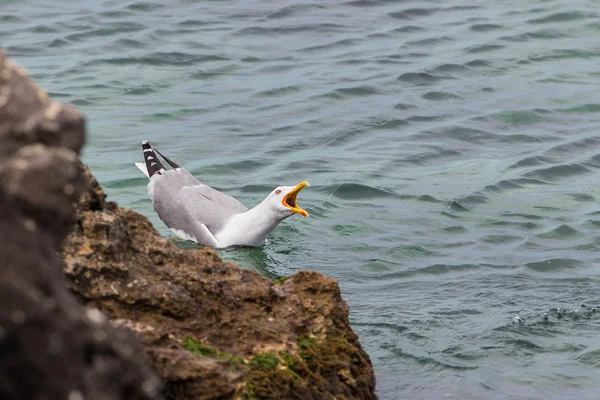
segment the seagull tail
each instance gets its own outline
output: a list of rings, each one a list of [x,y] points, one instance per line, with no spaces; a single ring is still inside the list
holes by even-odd
[[[160,171],[165,169],[155,153],[155,151],[146,139],[142,143],[143,154],[145,163],[145,167],[148,177],[150,178],[156,173],[160,174]],[[139,165],[138,168],[142,169]],[[136,162],[136,166],[138,165]]]

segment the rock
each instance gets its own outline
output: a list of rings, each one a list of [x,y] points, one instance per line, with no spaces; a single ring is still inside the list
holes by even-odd
[[[146,356],[135,337],[128,330],[112,327],[100,311],[83,307],[67,289],[63,273],[63,262],[56,252],[73,223],[73,203],[79,197],[86,183],[78,160],[78,153],[84,141],[85,123],[83,116],[73,109],[50,100],[43,90],[31,82],[23,70],[7,58],[0,49],[0,243],[0,259],[2,263],[0,270],[0,400],[41,399],[162,399],[160,382],[145,361]]]
[[[155,370],[164,381],[167,399],[375,399],[375,380],[370,360],[350,327],[347,308],[336,281],[315,272],[300,271],[279,284],[255,272],[223,262],[212,249],[183,250],[161,237],[147,218],[108,201],[88,169],[84,167],[90,190],[77,203],[77,220],[62,249],[69,288],[91,307],[99,309],[116,325],[134,332],[143,344]]]

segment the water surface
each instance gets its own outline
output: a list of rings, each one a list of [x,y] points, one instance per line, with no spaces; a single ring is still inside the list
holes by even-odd
[[[380,1],[374,0],[192,1],[0,1],[0,45],[58,100],[75,105],[89,116],[89,136],[84,158],[113,201],[147,215],[164,236],[172,235],[153,212],[146,191],[146,180],[132,164],[142,159],[139,142],[143,138],[203,180],[253,206],[278,184],[312,183],[298,198],[312,217],[294,217],[281,224],[264,248],[223,251],[221,256],[271,277],[287,276],[301,269],[315,270],[338,279],[351,313],[352,324],[375,367],[380,398],[595,399],[600,388],[600,301],[598,289],[600,282],[600,133],[600,10],[596,1]],[[525,321],[512,323],[517,313]]]

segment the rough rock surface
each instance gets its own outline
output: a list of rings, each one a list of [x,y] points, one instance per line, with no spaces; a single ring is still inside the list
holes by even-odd
[[[112,327],[99,311],[83,307],[67,289],[63,273],[63,262],[55,252],[73,224],[72,202],[77,200],[86,182],[79,166],[78,153],[85,138],[85,119],[76,110],[51,101],[43,91],[29,80],[24,70],[11,61],[0,49],[0,244],[0,400],[71,399],[160,399],[160,381],[146,364],[143,350],[130,332]]]
[[[162,238],[145,217],[106,201],[103,191],[85,167],[90,189],[77,203],[77,221],[62,250],[70,289],[81,297],[88,305],[104,312],[115,325],[127,327],[140,338],[157,372],[165,382],[167,398],[175,399],[375,399],[375,379],[369,358],[360,345],[349,324],[347,304],[342,300],[336,281],[314,272],[299,272],[282,282],[275,282],[256,273],[224,262],[211,250],[183,250]]]

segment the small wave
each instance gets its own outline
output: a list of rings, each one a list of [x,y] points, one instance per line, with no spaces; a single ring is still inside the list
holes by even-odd
[[[409,33],[418,32],[426,30],[426,29],[421,27],[412,25],[407,25],[409,26],[405,26],[398,28],[395,29],[391,32],[404,33]]]
[[[482,118],[480,117],[477,119],[482,120],[489,119],[489,118],[513,125],[519,125],[534,124],[547,121],[547,117],[545,112],[541,112],[538,110],[510,110],[488,115]]]
[[[548,53],[544,54],[537,54],[528,56],[527,60],[531,62],[539,62],[552,61],[564,59],[587,59],[596,58],[600,56],[600,51],[581,50],[575,49],[559,49],[557,50],[553,50]]]
[[[522,188],[523,186],[511,180],[503,180],[494,184],[486,185],[483,189],[487,191],[493,193],[501,192],[505,190],[515,189]]]
[[[273,189],[272,185],[265,185],[254,184],[250,185],[245,185],[240,188],[243,193],[250,193],[263,194],[268,193]]]
[[[572,198],[574,200],[578,202],[592,202],[596,200],[595,197],[589,194],[585,193],[571,193],[567,195]]]
[[[428,100],[433,101],[441,101],[456,100],[460,100],[464,98],[460,96],[452,93],[433,91],[434,92],[429,92],[423,95],[422,97]]]
[[[499,234],[495,234],[493,235],[489,235],[482,238],[481,240],[486,243],[493,244],[508,244],[523,241],[523,237],[505,234],[503,235]]]
[[[178,52],[156,52],[140,57],[127,57],[115,58],[97,59],[88,63],[88,65],[101,64],[129,65],[134,64],[142,64],[156,66],[165,66],[170,65],[189,66],[201,63],[213,61],[226,61],[228,58],[216,55],[195,55]]]
[[[440,229],[441,232],[451,234],[464,233],[468,232],[468,229],[463,226],[458,225],[455,225],[446,227]]]
[[[514,169],[521,168],[532,167],[549,164],[552,164],[556,161],[548,157],[538,156],[533,156],[531,157],[527,157],[509,166],[508,169]]]
[[[316,4],[293,4],[295,5],[286,6],[269,14],[265,17],[268,19],[282,19],[292,17],[300,13],[314,9],[318,10],[326,8],[324,5]]]
[[[478,53],[494,51],[507,48],[503,45],[491,44],[484,44],[482,45],[477,45],[470,47],[466,49],[466,52],[471,53]]]
[[[502,25],[487,23],[483,24],[476,24],[472,25],[469,29],[472,31],[479,32],[485,32],[497,30],[505,28]]]
[[[440,37],[436,37],[411,41],[404,43],[408,46],[420,47],[427,46],[435,46],[445,42],[448,42],[454,40],[450,37],[446,36],[442,36]]]
[[[311,32],[328,33],[343,32],[349,29],[347,26],[329,23],[312,23],[314,24],[295,25],[291,26],[271,27],[253,26],[240,29],[234,33],[237,36],[248,36],[252,35],[259,36],[288,35],[303,32]]]
[[[439,162],[442,158],[449,157],[454,157],[462,155],[461,151],[442,149],[437,149],[433,147],[434,151],[423,152],[416,154],[410,154],[406,156],[399,159],[393,161],[392,164],[395,166],[406,164],[425,165],[434,162]]]
[[[356,183],[341,183],[339,184],[331,185],[327,187],[326,191],[335,197],[345,200],[359,200],[381,198],[393,198],[398,196],[389,190]]]
[[[414,85],[419,86],[427,86],[432,85],[442,80],[443,78],[439,76],[428,73],[422,72],[420,73],[405,73],[399,76],[397,80],[404,82]]]
[[[75,106],[83,106],[81,107],[88,106],[94,104],[93,101],[92,101],[88,99],[75,99],[69,102],[69,103]]]
[[[518,338],[516,339],[513,338],[506,340],[506,344],[510,345],[519,351],[526,350],[531,350],[537,352],[544,352],[545,350],[543,347],[539,346],[531,341],[526,339]]]
[[[287,86],[283,87],[277,88],[259,92],[252,95],[258,97],[278,97],[296,93],[300,92],[304,89],[300,86]]]
[[[301,49],[300,51],[305,52],[309,52],[326,51],[341,48],[339,47],[352,46],[358,44],[362,42],[362,40],[356,39],[343,39],[322,45],[318,45],[306,47]]]
[[[187,116],[192,116],[204,114],[210,112],[210,109],[196,108],[191,108],[189,109],[180,109],[169,112],[154,113],[146,115],[141,118],[142,121],[152,122],[159,121],[164,121],[177,120]]]
[[[424,247],[419,245],[401,245],[399,246],[392,247],[386,250],[385,254],[394,258],[407,259],[418,258],[422,258],[431,256],[436,253]]]
[[[67,40],[76,42],[96,37],[100,37],[116,35],[122,33],[128,33],[135,32],[143,30],[147,28],[145,25],[130,21],[125,22],[118,22],[107,24],[102,28],[95,29],[80,33],[76,33],[66,36]]]
[[[576,357],[578,361],[590,366],[600,368],[600,349],[597,350],[589,351],[582,354]]]
[[[439,121],[448,118],[448,116],[446,115],[413,115],[405,119],[405,121],[410,122],[417,122],[415,123],[422,122]]]
[[[469,72],[472,70],[471,69],[462,65],[458,64],[449,63],[445,63],[428,70],[428,72],[435,74],[438,73],[448,74],[455,73]]]
[[[590,170],[582,165],[574,163],[575,164],[567,164],[559,165],[527,172],[524,176],[537,178],[552,182],[565,178],[586,174],[590,172]]]
[[[417,199],[418,201],[431,203],[443,203],[443,201],[436,198],[430,195],[421,195],[417,197]]]
[[[536,262],[525,263],[525,268],[533,270],[539,272],[552,272],[577,268],[581,265],[580,261],[572,259],[555,258]]]
[[[134,14],[133,12],[122,10],[111,10],[107,11],[99,12],[97,15],[101,17],[110,18],[121,18],[130,16]]]
[[[453,126],[434,130],[428,130],[420,132],[412,136],[415,138],[423,138],[425,139],[434,138],[438,141],[440,137],[445,137],[452,139],[476,144],[480,144],[496,140],[499,138],[495,134],[482,130],[458,126]]]
[[[150,12],[164,7],[164,5],[159,3],[149,2],[136,2],[127,6],[127,9],[135,11]]]
[[[567,155],[575,155],[590,149],[592,149],[600,145],[600,137],[593,137],[587,138],[581,140],[573,141],[555,146],[545,152],[548,154]]]
[[[429,16],[440,10],[439,8],[431,8],[427,9],[423,8],[411,8],[402,11],[389,13],[388,16],[397,19],[411,19]]]
[[[528,231],[538,230],[539,226],[538,224],[531,222],[520,222],[503,220],[495,219],[488,219],[483,222],[479,226],[491,227],[496,226],[509,227],[513,227]]]
[[[487,67],[492,65],[490,61],[480,59],[476,59],[465,63],[464,65],[471,67]]]
[[[378,322],[373,323],[353,322],[352,325],[355,326],[366,326],[370,327],[386,329],[396,331],[394,332],[402,333],[406,332],[409,328],[405,326],[389,323],[376,323]]]
[[[531,220],[542,220],[544,217],[538,215],[532,214],[520,213],[506,212],[505,212],[501,215],[508,217],[517,217],[526,219]]]
[[[64,98],[69,97],[72,95],[68,93],[58,92],[48,92],[48,96],[52,98]]]
[[[142,86],[130,88],[124,88],[122,92],[125,95],[129,95],[140,96],[149,94],[154,93],[157,91],[155,88],[148,86]]]
[[[537,24],[551,23],[564,22],[587,19],[592,18],[597,18],[598,14],[594,13],[575,11],[570,12],[562,12],[551,14],[542,18],[532,19],[527,22]]]
[[[32,46],[7,46],[5,49],[8,54],[12,57],[31,56],[39,55],[43,52],[40,49]]]
[[[123,179],[117,179],[109,181],[103,184],[104,187],[112,189],[116,189],[136,187],[143,186],[147,185],[148,179],[142,176],[142,177],[131,178]]]
[[[566,113],[585,113],[583,114],[592,113],[599,113],[600,111],[600,104],[596,103],[589,103],[591,104],[586,104],[579,106],[569,108],[565,109],[560,109],[556,111],[558,111]]]
[[[372,129],[383,130],[392,130],[409,124],[406,120],[393,118],[387,118],[383,119],[379,119],[375,121],[371,126]]]
[[[547,185],[551,184],[551,183],[545,180],[530,178],[518,178],[511,180],[513,182],[523,186],[532,185]]]
[[[217,22],[208,21],[204,20],[189,19],[182,21],[177,24],[178,27],[186,28],[189,27],[201,27],[209,25],[213,25]]]
[[[410,354],[405,352],[400,349],[391,349],[390,351],[400,358],[405,359],[409,359],[414,361],[422,365],[426,365],[433,368],[442,370],[444,369],[448,369],[456,371],[464,371],[477,369],[478,365],[453,364],[446,361],[438,360],[432,357],[428,356],[422,356]]]
[[[364,96],[377,95],[383,93],[379,89],[369,86],[354,86],[356,87],[340,88],[334,91],[348,97],[357,96],[361,97]]]
[[[15,15],[12,15],[7,14],[3,15],[0,15],[0,23],[8,23],[23,22],[23,19]]]
[[[52,27],[50,27],[46,25],[37,25],[33,27],[26,30],[35,33],[41,33],[43,34],[54,33],[58,32],[58,30]],[[1,22],[2,18],[0,15],[0,20]]]
[[[555,228],[549,232],[545,233],[538,234],[537,237],[549,239],[570,239],[582,236],[582,233],[568,225],[564,224]]]
[[[126,39],[118,39],[110,44],[116,48],[123,50],[121,49],[126,48],[132,48],[139,49],[144,48],[149,46],[145,43],[141,41],[128,38],[124,38]]]
[[[401,119],[389,118],[376,118],[369,118],[363,121],[357,121],[340,129],[320,140],[319,145],[334,146],[340,146],[359,136],[367,133],[372,129],[382,130],[399,128],[397,127],[408,125],[408,122]]]
[[[542,30],[540,31],[523,33],[515,35],[504,36],[499,38],[499,40],[514,42],[525,42],[531,40],[549,40],[568,37],[568,35],[559,32],[555,30]]]
[[[272,164],[271,162],[264,160],[265,161],[255,160],[246,160],[242,161],[231,162],[224,164],[213,165],[203,168],[204,174],[208,171],[212,171],[220,173],[226,173],[245,171],[243,172],[252,171],[258,171],[263,168]],[[191,171],[193,175],[200,175],[200,172],[193,172]],[[269,191],[273,189],[274,188],[270,188]]]
[[[393,108],[397,110],[404,110],[417,108],[417,106],[415,105],[403,103],[396,103]]]
[[[470,208],[469,206],[486,203],[489,199],[486,195],[478,191],[465,196],[456,198],[452,200],[450,206],[453,203],[460,205],[461,207]]]
[[[69,45],[69,42],[66,41],[58,38],[50,41],[47,46],[51,48],[55,48],[63,47]]]

